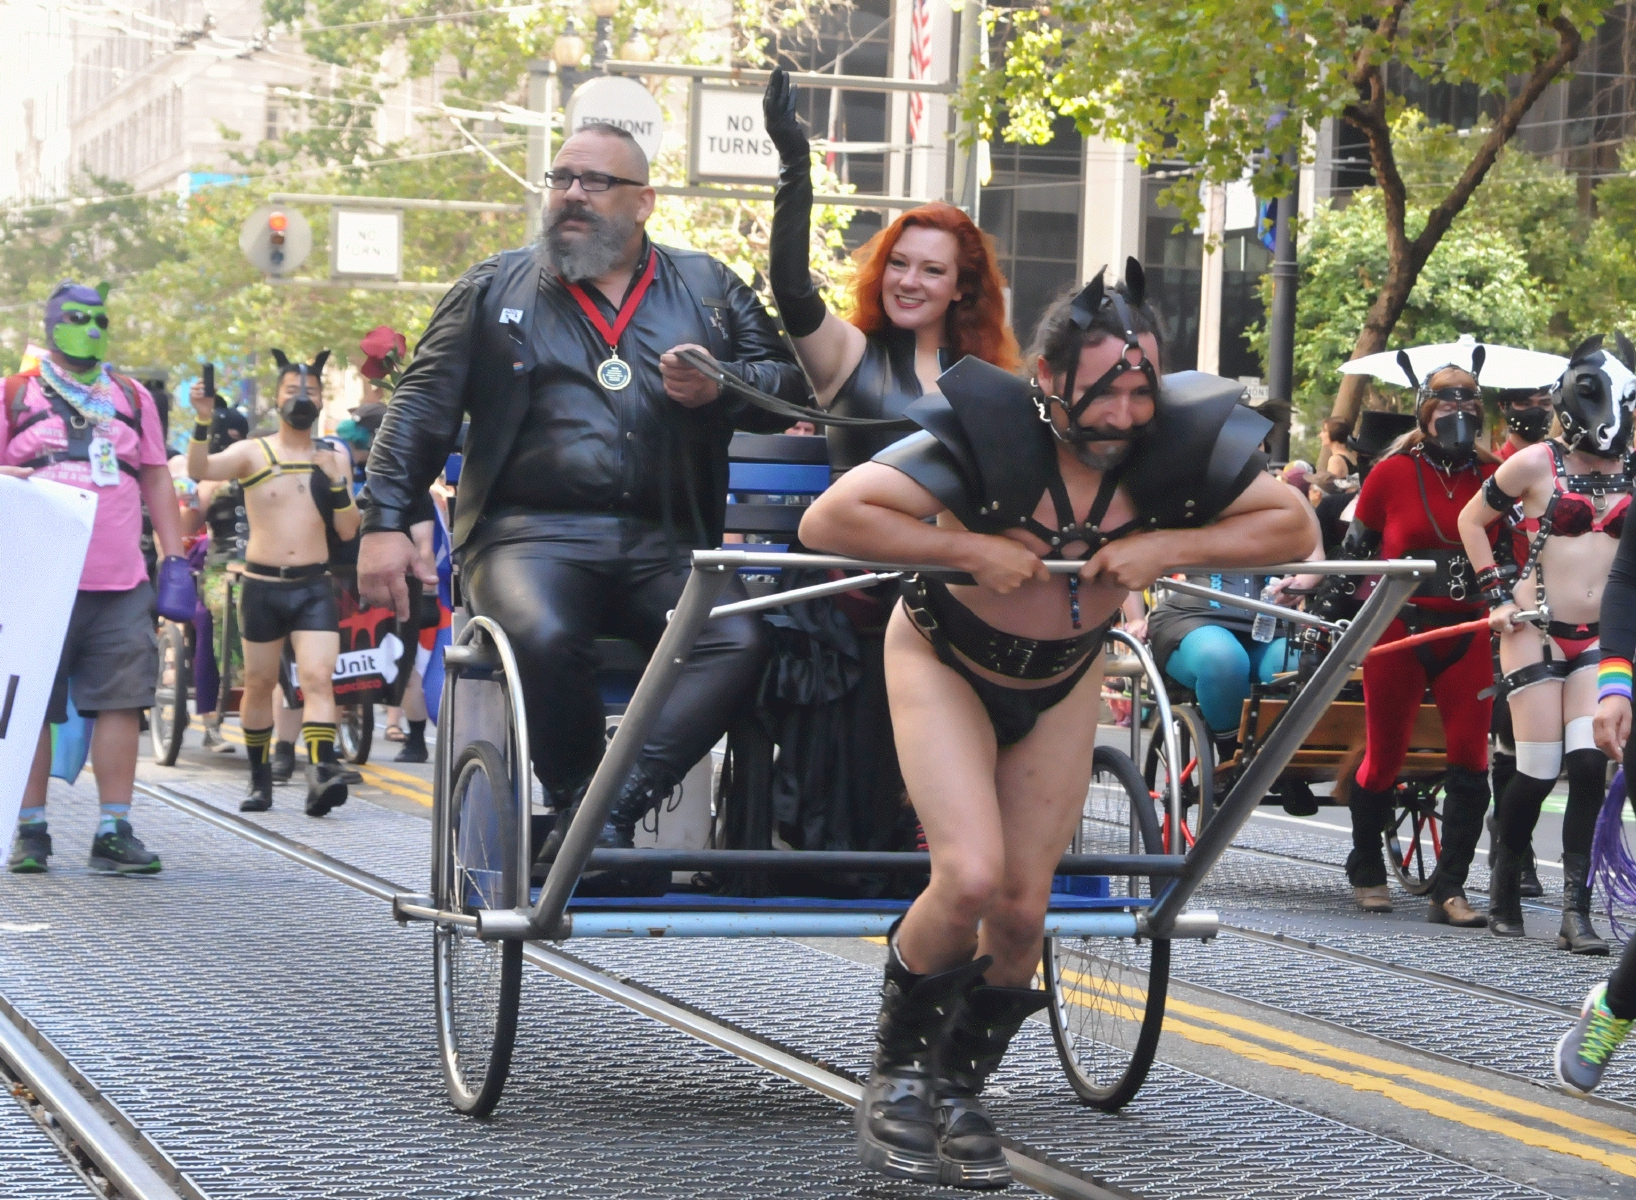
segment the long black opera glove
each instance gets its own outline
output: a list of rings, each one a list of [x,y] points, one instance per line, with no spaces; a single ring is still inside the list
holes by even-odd
[[[780,153],[781,169],[774,200],[774,215],[770,239],[769,281],[787,332],[795,338],[814,333],[822,324],[827,311],[810,277],[810,228],[813,199],[810,146],[795,111],[795,93],[787,71],[779,67],[772,74],[763,100],[765,129]]]

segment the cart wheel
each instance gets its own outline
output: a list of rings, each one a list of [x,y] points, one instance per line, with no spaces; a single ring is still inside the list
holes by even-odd
[[[1054,1041],[1071,1086],[1084,1103],[1104,1111],[1117,1111],[1137,1093],[1151,1067],[1162,1026],[1170,960],[1169,939],[1133,938],[1046,938],[1042,966]],[[1085,814],[1071,847],[1075,853],[1162,853],[1161,832],[1149,791],[1130,757],[1109,747],[1097,747]],[[1111,896],[1135,899],[1152,894],[1146,878],[1114,877],[1108,880]]]
[[[188,723],[188,678],[190,665],[188,657],[184,629],[178,624],[167,620],[161,622],[158,632],[159,661],[154,702],[150,712],[148,724],[153,759],[158,765],[171,766],[175,764]]]
[[[1425,895],[1431,890],[1441,851],[1441,820],[1437,805],[1441,781],[1431,785],[1410,785],[1396,793],[1391,822],[1383,833],[1387,859],[1400,885],[1412,895]]]
[[[474,928],[439,924],[434,931],[434,978],[439,1046],[451,1102],[457,1110],[481,1118],[495,1108],[508,1075],[517,1024],[521,971],[521,941],[480,941]],[[519,903],[515,816],[510,810],[515,792],[502,754],[492,743],[481,741],[470,744],[457,762],[443,812],[447,828],[433,832],[440,847],[433,884],[438,909],[471,913],[481,909],[510,909]]]
[[[367,764],[371,750],[374,725],[374,709],[372,704],[341,705],[337,732],[342,756],[349,762],[356,765]]]
[[[1192,831],[1195,836],[1213,816],[1215,766],[1213,735],[1197,707],[1190,704],[1172,705],[1172,714],[1176,725],[1178,748],[1182,763],[1182,797],[1185,814],[1192,813]],[[1144,778],[1149,791],[1162,811],[1168,811],[1169,769],[1162,731],[1156,729],[1151,739],[1145,762]]]

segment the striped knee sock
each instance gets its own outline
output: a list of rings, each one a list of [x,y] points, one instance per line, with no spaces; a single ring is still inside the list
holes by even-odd
[[[267,760],[268,748],[274,732],[273,727],[260,729],[242,729],[248,758],[252,767],[259,765]]]
[[[302,724],[301,735],[307,749],[309,761],[315,763],[332,763],[336,761],[335,746],[337,726],[334,722],[310,722]]]

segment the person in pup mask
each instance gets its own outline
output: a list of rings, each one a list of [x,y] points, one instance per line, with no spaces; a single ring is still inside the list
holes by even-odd
[[[249,528],[240,612],[246,682],[239,712],[250,766],[250,787],[241,811],[265,811],[271,807],[273,779],[268,753],[273,731],[273,690],[278,685],[280,652],[285,638],[291,641],[305,703],[302,736],[308,751],[306,813],[320,817],[347,799],[346,783],[335,750],[335,709],[331,681],[339,649],[338,608],[329,569],[328,529],[345,541],[356,536],[360,521],[350,487],[351,466],[342,454],[315,445],[311,430],[322,408],[321,372],[329,351],[320,352],[311,364],[293,363],[276,348],[278,429],[274,435],[236,443],[217,453],[210,452],[213,400],[197,392],[192,399],[197,420],[187,459],[190,476],[200,481],[240,481]]]
[[[1486,917],[1470,908],[1463,887],[1489,805],[1487,758],[1492,699],[1483,694],[1493,681],[1489,637],[1467,634],[1368,659],[1363,666],[1367,749],[1349,790],[1354,846],[1346,864],[1356,903],[1366,911],[1390,911],[1382,834],[1393,813],[1392,795],[1425,690],[1430,687],[1444,723],[1448,763],[1441,851],[1427,919],[1435,923],[1482,927]],[[1379,646],[1434,628],[1480,619],[1485,608],[1456,524],[1460,513],[1495,469],[1492,456],[1475,446],[1483,415],[1477,379],[1471,371],[1447,365],[1431,373],[1418,388],[1414,429],[1398,439],[1372,468],[1362,486],[1354,518],[1343,545],[1343,557],[1355,559],[1419,558],[1437,561],[1438,571],[1410,600],[1380,639]]]
[[[110,327],[105,290],[64,281],[47,301],[44,331],[48,351],[36,369],[4,380],[4,413],[0,415],[0,474],[47,479],[93,492],[97,498],[94,523],[31,772],[26,782],[8,870],[29,874],[47,871],[52,848],[45,812],[51,753],[50,724],[67,721],[69,698],[82,715],[98,717],[90,749],[102,811],[88,859],[92,872],[114,874],[160,872],[161,859],[133,833],[130,817],[142,709],[152,707],[158,662],[154,623],[156,595],[141,548],[144,503],[152,516],[153,535],[165,558],[159,569],[158,605],[168,618],[181,616],[168,594],[180,590],[188,616],[194,607],[190,576],[182,552],[178,507],[166,461],[161,420],[153,399],[143,384],[107,368]],[[12,728],[13,739],[33,732]]]
[[[1523,936],[1521,869],[1543,803],[1566,764],[1570,790],[1562,826],[1564,900],[1558,947],[1577,954],[1605,955],[1609,948],[1590,922],[1590,859],[1596,821],[1604,795],[1607,757],[1596,745],[1593,730],[1600,648],[1599,608],[1630,502],[1629,448],[1636,379],[1629,367],[1631,344],[1620,336],[1621,360],[1592,338],[1579,347],[1552,393],[1560,415],[1563,435],[1522,449],[1507,460],[1461,513],[1460,530],[1500,639],[1500,657],[1517,753],[1517,770],[1498,799],[1490,900],[1490,931],[1501,936]],[[1515,524],[1519,569],[1513,583],[1495,566],[1486,531],[1520,503],[1524,519]],[[1516,620],[1523,611],[1541,614],[1527,623]]]

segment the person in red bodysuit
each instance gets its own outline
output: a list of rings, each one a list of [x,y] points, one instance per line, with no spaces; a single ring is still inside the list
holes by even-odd
[[[1488,807],[1487,746],[1492,700],[1478,695],[1493,684],[1490,637],[1469,634],[1366,660],[1364,670],[1366,753],[1353,782],[1350,801],[1354,846],[1346,865],[1358,904],[1367,911],[1390,911],[1382,833],[1392,815],[1392,795],[1424,693],[1429,685],[1444,725],[1448,759],[1439,865],[1427,920],[1466,926],[1483,926],[1487,919],[1470,908],[1463,886]],[[1492,456],[1474,446],[1482,410],[1476,379],[1464,369],[1445,367],[1431,374],[1419,391],[1416,430],[1404,436],[1366,479],[1342,553],[1351,558],[1429,558],[1438,561],[1438,575],[1417,593],[1380,639],[1381,646],[1412,634],[1487,616],[1455,524],[1461,510],[1495,468]]]

